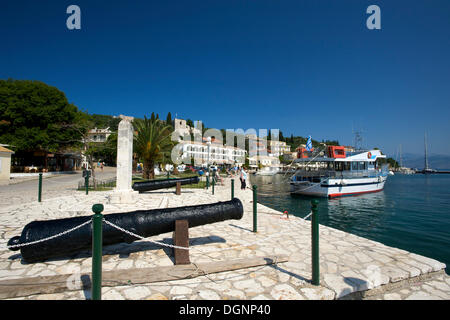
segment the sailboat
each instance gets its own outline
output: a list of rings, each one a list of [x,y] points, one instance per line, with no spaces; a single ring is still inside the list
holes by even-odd
[[[399,157],[399,167],[397,168],[397,172],[403,174],[414,174],[416,173],[415,170],[403,166],[402,146],[400,143],[399,147],[399,151],[398,149],[397,152],[396,161]]]
[[[425,149],[425,153],[424,160],[425,162],[424,169],[420,172],[424,174],[429,174],[434,173],[437,171],[435,170],[430,168],[429,165],[428,160],[427,143],[427,136],[425,131],[424,141]]]

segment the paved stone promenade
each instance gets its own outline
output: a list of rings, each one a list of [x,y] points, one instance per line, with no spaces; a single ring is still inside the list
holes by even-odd
[[[279,255],[289,255],[288,262],[210,274],[194,278],[137,285],[104,287],[102,293],[103,299],[321,299],[450,299],[450,279],[444,272],[445,265],[437,261],[324,226],[320,226],[320,258],[321,286],[311,285],[311,243],[310,222],[293,216],[286,220],[279,212],[258,204],[258,233],[252,233],[252,191],[235,189],[235,195],[244,205],[244,217],[240,220],[231,220],[190,229],[191,262],[198,264],[217,261],[230,261],[234,259]],[[201,204],[230,200],[230,180],[225,178],[225,186],[216,186],[214,196],[210,190],[194,189],[182,189],[182,195],[176,196],[174,188],[140,194],[138,202],[133,205],[108,205],[108,198],[111,192],[90,192],[88,196],[81,192],[66,191],[61,196],[54,198],[45,197],[43,203],[33,202],[7,206],[0,209],[0,280],[17,279],[18,284],[22,278],[70,274],[74,275],[91,272],[90,251],[65,259],[55,259],[41,263],[27,264],[21,261],[20,252],[7,251],[6,244],[11,237],[20,235],[22,228],[31,221],[88,215],[92,214],[91,208],[94,203],[104,203],[105,214],[144,209],[151,209]],[[174,265],[171,250],[146,240],[104,247],[103,271]],[[69,284],[68,290],[62,293],[33,295],[14,299],[90,299],[90,292],[76,289]],[[172,244],[172,232],[147,238],[151,240]]]

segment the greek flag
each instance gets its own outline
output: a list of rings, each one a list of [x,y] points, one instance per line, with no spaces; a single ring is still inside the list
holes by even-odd
[[[308,139],[306,145],[306,151],[311,151],[312,147],[312,145],[311,136],[308,136]]]

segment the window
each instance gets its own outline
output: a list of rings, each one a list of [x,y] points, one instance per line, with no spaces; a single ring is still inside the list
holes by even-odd
[[[358,169],[360,170],[364,170],[368,169],[366,167],[366,162],[359,162]]]
[[[333,163],[335,164],[335,170],[338,171],[343,171],[343,162],[337,162]]]
[[[349,162],[344,162],[344,170],[346,171],[350,171],[351,167],[351,163]]]
[[[352,162],[352,171],[354,171],[358,170],[358,162]]]

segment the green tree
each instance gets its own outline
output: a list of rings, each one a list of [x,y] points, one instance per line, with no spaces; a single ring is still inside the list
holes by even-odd
[[[166,125],[168,125],[172,126],[172,119],[171,112],[168,112],[166,119]]]
[[[191,126],[189,127],[194,127],[194,124],[192,120],[191,119],[187,119],[186,121],[186,125]]]
[[[118,129],[118,125],[121,120],[122,119],[118,117],[114,117],[110,115],[90,114],[92,115],[89,115],[90,119],[93,123],[95,127],[104,129],[109,127],[111,131],[117,131]]]
[[[143,177],[146,179],[154,179],[154,168],[155,164],[163,160],[165,153],[171,150],[173,143],[171,140],[171,127],[167,125],[162,121],[156,119],[152,120],[145,117],[143,120],[139,119],[133,120],[134,127],[137,132],[134,139],[134,149],[140,158],[144,165],[143,172]]]
[[[51,152],[56,152],[66,148],[80,140],[80,133],[71,126],[61,126],[64,124],[72,124],[76,122],[79,115],[81,113],[75,105],[69,103],[64,93],[56,88],[39,81],[21,80],[0,80],[0,141],[10,145],[16,151],[34,151],[39,150]]]

